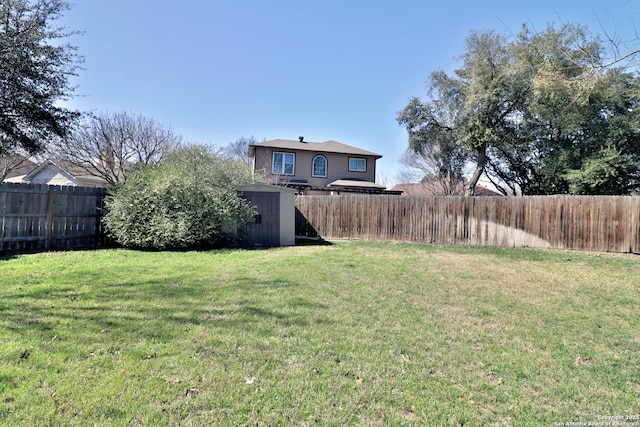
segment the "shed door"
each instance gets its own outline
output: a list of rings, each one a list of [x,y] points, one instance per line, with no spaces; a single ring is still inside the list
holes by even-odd
[[[280,246],[280,193],[276,192],[256,192],[248,191],[243,193],[243,197],[254,205],[258,213],[255,218],[254,222],[245,227],[245,235],[241,241],[241,246],[247,247],[258,246]]]

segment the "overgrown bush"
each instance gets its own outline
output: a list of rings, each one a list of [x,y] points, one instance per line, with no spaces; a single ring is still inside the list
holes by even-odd
[[[130,174],[125,182],[114,187],[107,197],[104,221],[109,234],[126,247],[157,249],[186,249],[219,246],[236,238],[236,229],[251,221],[255,212],[251,204],[237,195],[238,186],[252,182],[251,171],[244,165],[223,160],[213,149],[203,146],[191,146],[171,153],[158,165],[142,167]]]

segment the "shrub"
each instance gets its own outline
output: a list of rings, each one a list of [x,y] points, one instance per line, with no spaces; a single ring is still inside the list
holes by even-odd
[[[126,181],[114,187],[106,199],[106,212],[104,220],[108,233],[124,246],[151,249],[187,249],[219,246],[237,238],[237,229],[251,220],[255,212],[251,204],[237,195],[238,186],[251,182],[251,172],[246,166],[224,160],[212,149],[202,146],[192,146],[174,151],[157,165],[141,167],[129,175]]]

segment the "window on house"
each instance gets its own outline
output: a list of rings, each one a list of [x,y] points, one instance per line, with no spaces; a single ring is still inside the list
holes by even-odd
[[[362,172],[366,172],[366,159],[364,158],[349,158],[349,171]]]
[[[321,155],[318,155],[313,158],[312,169],[312,176],[317,177],[327,177],[327,161],[325,157]]]
[[[290,175],[294,175],[295,154],[289,153],[274,152],[273,155],[272,174]]]

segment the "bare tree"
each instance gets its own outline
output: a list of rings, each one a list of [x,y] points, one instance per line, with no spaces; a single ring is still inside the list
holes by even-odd
[[[222,149],[223,156],[228,160],[235,161],[242,163],[246,165],[251,166],[251,160],[248,154],[249,145],[259,141],[253,136],[248,137],[241,137],[230,143]]]
[[[392,187],[392,181],[386,172],[380,168],[376,168],[375,181],[376,183],[384,186],[388,188]]]
[[[398,162],[402,167],[401,169],[397,174],[396,178],[399,183],[412,183],[421,182],[425,177],[434,175],[434,170],[433,165],[424,158],[420,156],[410,149],[407,149]]]
[[[17,174],[23,173],[24,174],[28,173],[32,167],[35,167],[35,164],[29,161],[28,156],[23,153],[10,154],[3,156],[0,155],[0,183],[6,178],[13,172],[18,172]]]
[[[147,165],[156,163],[161,160],[166,153],[183,145],[182,137],[174,133],[170,127],[147,117],[122,112],[111,114],[105,113],[98,115],[91,115],[83,123],[77,127],[70,138],[56,142],[50,153],[55,157],[68,162],[83,170],[89,175],[102,178],[112,185],[122,182],[126,179],[127,172],[139,165]]]
[[[403,167],[397,176],[397,180],[401,183],[421,183],[428,184],[427,187],[433,190],[433,194],[446,195],[456,195],[464,193],[464,185],[465,181],[464,174],[469,172],[465,164],[464,159],[458,159],[459,163],[456,168],[456,174],[449,168],[443,167],[442,160],[430,150],[426,149],[420,152],[416,152],[408,148],[399,162]]]

